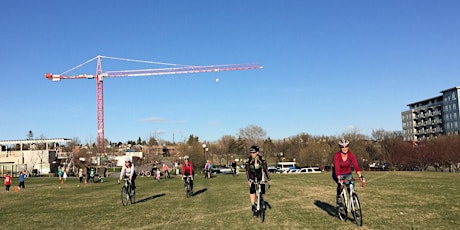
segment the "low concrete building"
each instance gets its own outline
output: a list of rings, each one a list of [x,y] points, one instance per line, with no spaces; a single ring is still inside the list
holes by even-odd
[[[0,141],[1,148],[0,155],[0,175],[4,176],[5,172],[10,172],[15,177],[19,170],[27,170],[30,174],[35,170],[41,174],[45,174],[50,172],[52,162],[55,162],[58,158],[58,153],[57,148],[58,144],[70,142],[72,139],[57,138],[52,139],[42,139],[20,140],[12,140]],[[38,149],[38,145],[43,145],[44,149]],[[30,148],[25,149],[22,147],[27,144]],[[50,148],[50,143],[53,146]]]

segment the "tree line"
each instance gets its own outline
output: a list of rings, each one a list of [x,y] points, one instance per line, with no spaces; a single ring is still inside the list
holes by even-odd
[[[357,129],[344,133],[339,136],[315,136],[305,133],[281,139],[273,140],[269,137],[264,129],[254,124],[240,129],[236,135],[225,135],[216,141],[210,142],[201,142],[198,136],[190,135],[186,141],[173,143],[151,137],[147,140],[143,140],[139,137],[136,141],[131,140],[125,143],[119,142],[110,142],[106,140],[105,154],[113,154],[119,152],[119,147],[126,144],[136,151],[142,152],[146,147],[162,145],[175,147],[178,158],[188,155],[198,167],[204,166],[206,160],[210,159],[217,165],[227,165],[234,159],[243,160],[248,157],[248,150],[251,145],[258,145],[261,149],[261,155],[266,158],[269,164],[275,164],[281,161],[296,161],[298,166],[332,166],[334,152],[339,152],[338,141],[342,137],[350,140],[350,151],[356,155],[361,167],[368,170],[371,163],[381,163],[393,170],[426,170],[430,165],[437,169],[446,168],[458,171],[460,160],[460,137],[456,135],[450,136],[442,136],[418,142],[410,142],[404,141],[400,131],[388,131],[383,129],[373,130],[370,136],[364,135]],[[73,152],[76,146],[80,146],[78,156],[94,156],[97,149],[94,143],[83,146],[78,138],[73,138],[71,142],[62,147],[64,151]],[[157,154],[144,151],[144,154],[150,154],[154,161]],[[34,138],[30,130],[27,138]],[[205,143],[207,148],[202,148]]]

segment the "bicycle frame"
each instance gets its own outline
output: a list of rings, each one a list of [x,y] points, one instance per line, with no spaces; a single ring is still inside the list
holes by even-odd
[[[131,184],[129,180],[130,179],[124,178],[126,179],[122,179],[125,181],[124,186],[130,190],[131,190]]]
[[[263,181],[259,181],[258,182],[257,177],[256,177],[253,183],[255,184],[257,205],[256,207],[257,209],[255,210],[260,211],[261,195],[262,191],[261,190],[261,186],[260,186]]]
[[[344,199],[342,202],[344,203],[348,211],[349,210],[354,210],[354,206],[353,206],[352,202],[350,202],[351,197],[354,192],[354,182],[352,181],[345,180],[341,185],[341,191],[342,189],[341,195]]]

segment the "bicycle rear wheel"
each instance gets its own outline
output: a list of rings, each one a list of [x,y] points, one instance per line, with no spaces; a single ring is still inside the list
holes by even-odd
[[[352,196],[351,200],[352,204],[352,209],[351,211],[353,215],[355,222],[357,226],[362,226],[362,213],[359,199],[358,198],[357,194],[354,193]]]
[[[346,204],[345,202],[346,200],[343,193],[341,196],[341,201],[343,201],[339,204],[337,204],[337,213],[340,220],[342,220],[346,221],[347,219],[347,210]]]
[[[123,186],[121,192],[121,198],[122,204],[123,206],[127,206],[130,201],[130,198],[128,192],[128,188],[125,186]]]

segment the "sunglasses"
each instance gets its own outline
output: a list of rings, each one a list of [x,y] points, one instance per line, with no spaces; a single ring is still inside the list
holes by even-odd
[[[340,148],[348,148],[350,146],[346,145],[348,146],[340,146]]]
[[[258,153],[256,152],[251,152],[253,151],[249,152],[252,154],[253,153]]]

